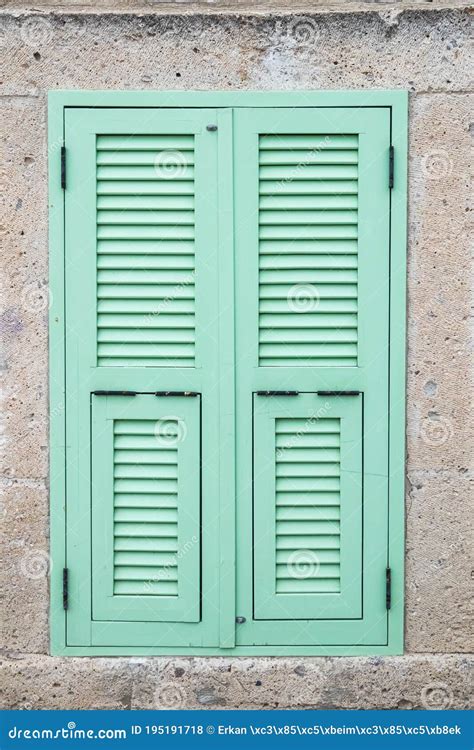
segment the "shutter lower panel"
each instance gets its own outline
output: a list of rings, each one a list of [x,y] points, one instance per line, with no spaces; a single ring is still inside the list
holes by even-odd
[[[178,596],[178,444],[180,424],[178,420],[115,420],[113,432],[113,499],[114,545],[113,594]],[[159,439],[164,429],[168,431],[168,440]]]
[[[306,393],[291,399],[291,408],[285,398],[255,396],[254,413],[255,478],[254,483],[254,606],[256,619],[315,619],[360,617],[362,608],[361,592],[362,534],[362,396],[347,400],[337,399],[328,405],[323,397]]]
[[[121,618],[130,620],[198,622],[200,607],[199,575],[200,541],[200,476],[199,399],[160,399],[152,395],[141,395],[133,397],[92,396],[92,529],[93,615],[95,619]]]
[[[340,456],[341,434],[340,418],[323,418],[308,427],[307,420],[299,418],[276,417],[275,422],[275,505],[276,571],[275,592],[279,594],[290,593],[340,593],[340,559],[341,545],[340,536],[341,500],[340,496],[341,466]]]

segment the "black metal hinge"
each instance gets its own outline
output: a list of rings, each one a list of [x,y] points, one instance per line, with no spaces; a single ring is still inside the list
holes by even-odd
[[[93,395],[100,396],[127,396],[131,397],[137,395],[137,392],[133,391],[129,391],[123,390],[124,391],[101,390],[97,390],[92,392]]]
[[[68,609],[68,568],[64,567],[66,568],[63,568],[63,590],[62,594],[63,602],[63,609],[66,610]]]
[[[390,611],[391,605],[391,571],[390,567],[386,567],[386,609]]]
[[[61,187],[64,191],[66,188],[66,149],[65,145],[62,145],[61,148]]]
[[[351,396],[358,396],[362,392],[356,390],[352,391],[351,390],[343,391],[319,390],[316,392],[318,396],[338,396],[342,397]]]
[[[300,392],[296,391],[279,391],[264,390],[260,391],[257,391],[256,394],[258,396],[298,396]]]
[[[390,145],[389,150],[389,187],[391,190],[394,186],[394,147]]]
[[[191,391],[158,391],[153,394],[157,397],[196,397],[200,395],[199,393]]]

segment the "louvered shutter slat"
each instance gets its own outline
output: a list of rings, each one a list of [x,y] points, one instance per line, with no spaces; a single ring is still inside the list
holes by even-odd
[[[254,536],[255,562],[255,605],[258,618],[322,618],[325,612],[335,616],[350,612],[356,617],[360,611],[360,600],[354,587],[347,597],[347,577],[361,566],[361,547],[351,542],[347,535],[350,526],[355,533],[361,522],[362,502],[362,439],[361,400],[339,403],[331,411],[331,416],[313,416],[324,410],[322,397],[311,394],[300,394],[288,404],[281,398],[256,396],[254,408],[255,439],[255,494],[256,502]],[[328,595],[337,595],[335,600],[326,599]]]
[[[194,162],[194,138],[190,136],[149,137],[139,136],[100,136],[97,140],[97,235],[98,239],[97,296],[99,302],[98,331],[98,364],[104,366],[194,366],[195,355],[194,210],[193,166]],[[142,195],[137,180],[152,179],[158,195]],[[136,301],[141,314],[123,324],[123,317],[130,313],[129,301]],[[100,302],[109,305],[113,302],[114,306],[107,318],[102,316]],[[151,331],[152,318],[159,319],[163,313],[167,316]],[[188,308],[184,314],[180,308],[180,300],[189,300]],[[189,179],[182,191],[179,187],[184,174]],[[117,183],[121,186],[118,196],[114,187]]]
[[[294,134],[282,136],[281,143],[277,136],[259,136],[259,235],[260,239],[259,290],[260,303],[269,300],[277,300],[282,308],[286,304],[286,315],[283,321],[276,311],[261,312],[259,323],[259,361],[262,366],[354,365],[357,361],[357,313],[350,318],[327,318],[324,326],[318,325],[321,299],[335,306],[340,300],[357,299],[357,245],[347,246],[345,254],[336,254],[337,261],[332,260],[332,241],[339,243],[345,238],[357,241],[357,184],[358,146],[357,136],[329,136],[318,139]],[[343,178],[353,177],[353,196],[340,196],[337,178]],[[326,180],[329,176],[336,179],[326,194],[318,189],[318,180]],[[266,183],[269,178],[281,179],[272,196],[266,193]],[[308,142],[330,145],[307,150]],[[308,296],[307,310],[298,298],[299,294]],[[320,240],[327,241],[324,249],[318,245]],[[271,250],[263,243],[274,242]],[[305,243],[302,255],[299,245]],[[307,181],[315,181],[308,189]]]
[[[199,399],[188,401],[171,398],[166,406],[176,413],[173,417],[163,412],[163,403],[152,395],[138,395],[125,401],[119,396],[95,396],[92,403],[94,432],[94,449],[92,461],[93,500],[93,537],[96,543],[102,538],[107,549],[96,564],[93,611],[98,619],[110,619],[119,616],[124,619],[166,621],[178,620],[191,622],[199,620],[199,572],[196,566],[199,556]],[[110,466],[103,460],[107,454],[111,456]]]

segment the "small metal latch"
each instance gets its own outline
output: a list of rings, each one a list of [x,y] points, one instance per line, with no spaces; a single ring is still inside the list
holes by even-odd
[[[391,571],[390,567],[386,567],[386,609],[389,610],[391,609]]]
[[[359,391],[343,391],[319,390],[316,392],[318,396],[339,396],[343,397],[350,396],[357,396],[362,393]]]
[[[132,391],[125,391],[127,390],[120,391],[98,390],[92,392],[93,395],[100,396],[136,396],[138,392]]]
[[[196,397],[199,395],[197,392],[189,391],[158,391],[153,394],[158,397]]]
[[[63,599],[63,609],[66,610],[68,609],[68,568],[64,567],[66,568],[63,568],[63,591],[62,595]]]
[[[242,616],[237,616],[235,619],[236,623],[238,624],[242,624],[246,622],[246,618]]]
[[[218,126],[214,124],[210,124],[206,126],[207,131],[213,132],[217,131],[218,127]]]
[[[256,394],[258,396],[298,396],[300,392],[296,391],[281,391],[264,390],[260,391],[257,391]]]

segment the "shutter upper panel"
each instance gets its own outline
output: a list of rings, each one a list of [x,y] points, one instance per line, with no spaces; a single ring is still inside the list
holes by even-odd
[[[357,362],[357,304],[358,172],[358,135],[334,135],[265,134],[259,136],[259,360],[260,366],[354,366]]]
[[[99,366],[137,366],[192,367],[195,363],[195,270],[194,253],[195,231],[195,139],[193,135],[98,135],[97,141],[97,361]]]

